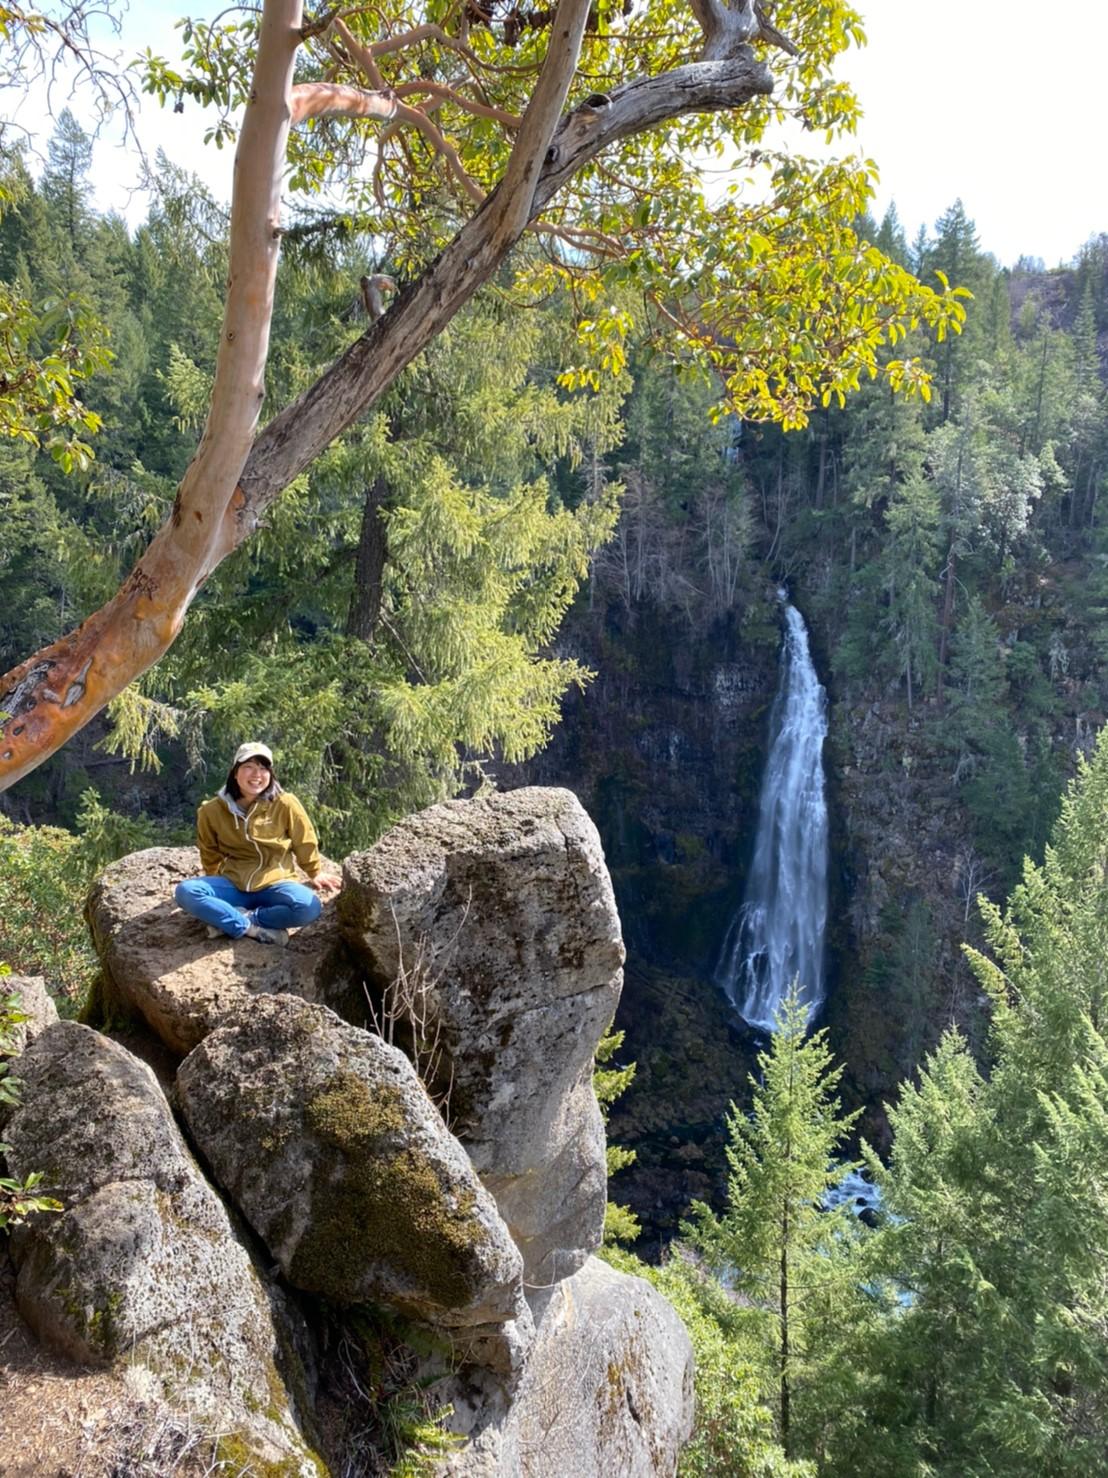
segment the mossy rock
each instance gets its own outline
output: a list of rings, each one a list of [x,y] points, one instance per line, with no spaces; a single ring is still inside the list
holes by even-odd
[[[221,1184],[242,1210],[294,1286],[341,1304],[380,1303],[429,1322],[463,1326],[512,1318],[520,1297],[521,1259],[490,1198],[402,1053],[326,1010],[289,996],[273,996],[235,1012],[183,1062],[178,1074],[179,1096],[188,1125]]]

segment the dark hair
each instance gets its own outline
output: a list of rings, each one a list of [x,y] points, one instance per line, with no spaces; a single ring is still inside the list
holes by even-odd
[[[235,776],[240,764],[246,763],[252,758],[260,760],[270,772],[270,782],[268,786],[256,799],[267,801],[271,801],[282,793],[282,788],[274,775],[272,766],[260,756],[248,756],[246,760],[232,766],[225,783],[225,789],[232,798],[237,801],[243,797]]]

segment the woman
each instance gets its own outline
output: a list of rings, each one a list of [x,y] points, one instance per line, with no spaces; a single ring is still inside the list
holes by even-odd
[[[272,751],[264,744],[251,741],[239,746],[224,788],[199,808],[197,823],[198,843],[205,876],[181,882],[175,889],[175,901],[185,912],[207,923],[209,936],[249,937],[268,944],[286,946],[289,928],[311,923],[320,916],[322,899],[340,888],[339,879],[322,876],[323,864],[313,826],[297,798],[283,791],[274,776]],[[295,861],[307,876],[306,886],[296,880]]]

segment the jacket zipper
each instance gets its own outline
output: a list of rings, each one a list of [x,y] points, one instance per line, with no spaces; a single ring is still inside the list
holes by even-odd
[[[250,877],[246,891],[249,892],[254,891],[252,885],[259,871],[264,868],[264,857],[258,842],[249,832],[249,819],[254,808],[244,816],[244,837],[254,845],[259,857],[259,864]]]

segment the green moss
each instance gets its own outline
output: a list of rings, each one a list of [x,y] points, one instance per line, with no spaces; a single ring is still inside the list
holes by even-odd
[[[123,1294],[117,1290],[109,1291],[98,1304],[90,1308],[87,1302],[83,1302],[72,1285],[58,1289],[58,1297],[72,1325],[105,1360],[110,1360],[118,1353],[120,1344],[118,1318],[123,1302]]]
[[[694,833],[686,831],[678,831],[675,837],[675,846],[678,858],[682,862],[686,864],[698,864],[708,859],[708,850],[704,839]]]
[[[124,1030],[137,1024],[139,1019],[114,983],[107,968],[102,966],[92,978],[85,1001],[77,1015],[77,1022],[103,1032]]]
[[[407,1124],[400,1092],[387,1086],[374,1090],[352,1073],[339,1071],[306,1108],[306,1124],[330,1154],[322,1156],[318,1183],[332,1188],[329,1194],[316,1194],[314,1222],[298,1248],[292,1268],[294,1282],[346,1303],[361,1277],[366,1247],[383,1263],[390,1264],[413,1290],[425,1291],[446,1309],[464,1306],[472,1296],[475,1258],[474,1195],[470,1190],[456,1198],[443,1186],[433,1167],[406,1143]]]
[[[215,1471],[228,1473],[245,1478],[300,1478],[305,1460],[312,1462],[320,1478],[327,1478],[328,1471],[316,1456],[305,1450],[302,1458],[288,1457],[275,1460],[260,1459],[249,1439],[241,1433],[227,1433],[217,1439],[215,1445]]]

